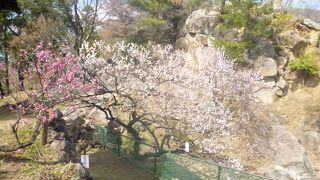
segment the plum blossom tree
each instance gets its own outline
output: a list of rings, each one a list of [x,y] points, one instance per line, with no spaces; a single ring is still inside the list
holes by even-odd
[[[17,121],[11,126],[16,139],[16,145],[0,145],[0,151],[14,151],[32,145],[36,139],[41,130],[43,130],[42,137],[42,143],[46,145],[48,125],[50,121],[57,117],[53,108],[59,104],[70,102],[76,97],[76,92],[80,92],[84,93],[95,89],[89,84],[83,84],[83,71],[81,71],[81,67],[77,62],[76,56],[72,55],[70,49],[62,49],[59,51],[54,51],[51,45],[45,45],[44,43],[40,43],[32,53],[25,50],[20,50],[21,57],[25,59],[29,62],[23,73],[25,77],[25,82],[31,85],[31,87],[22,92],[11,95],[15,101],[15,105],[11,108],[17,112]],[[35,114],[37,119],[39,120],[36,125],[32,136],[27,142],[21,142],[18,133],[18,129],[24,116],[31,113],[31,112]],[[13,88],[19,89],[19,83],[13,81]],[[17,74],[17,69],[12,68],[10,73],[14,73]],[[72,107],[76,108],[78,104],[73,104]]]
[[[182,51],[176,50],[171,46],[152,45],[145,47],[134,44],[117,43],[113,45],[107,45],[102,42],[97,42],[90,44],[85,42],[80,50],[79,57],[72,55],[68,49],[63,49],[57,52],[53,51],[51,47],[40,43],[32,54],[22,50],[22,57],[34,58],[26,72],[33,83],[32,90],[26,91],[31,106],[41,121],[45,130],[47,123],[55,117],[54,106],[63,103],[71,108],[88,107],[95,107],[104,112],[106,119],[119,125],[136,140],[141,140],[146,133],[152,138],[160,153],[164,152],[165,146],[175,149],[189,134],[195,143],[199,144],[201,152],[212,154],[223,154],[231,149],[239,149],[239,144],[245,145],[248,158],[258,154],[268,145],[264,141],[268,135],[268,127],[261,115],[254,98],[254,91],[260,84],[261,77],[256,72],[239,70],[234,62],[227,59],[223,50],[209,47],[205,47],[197,52],[195,56]],[[134,154],[139,154],[139,141],[134,143]]]
[[[263,118],[261,118],[254,99],[254,93],[262,77],[251,71],[239,71],[234,62],[227,59],[222,50],[206,47],[199,52],[197,59],[170,46],[157,46],[143,47],[133,44],[118,43],[113,46],[105,45],[99,41],[92,45],[86,44],[81,50],[81,58],[83,65],[90,74],[97,79],[101,88],[109,87],[105,91],[113,92],[113,102],[112,111],[116,116],[117,122],[121,125],[126,122],[125,128],[130,132],[134,131],[133,125],[137,124],[145,128],[154,138],[156,144],[162,148],[167,137],[162,133],[166,132],[171,136],[180,128],[181,132],[192,136],[201,143],[203,151],[210,153],[220,153],[233,146],[230,142],[243,141],[249,151],[248,156],[252,158],[252,154],[258,153],[260,148],[266,148],[262,139],[267,139],[268,129]],[[103,106],[105,99],[93,103]],[[121,119],[126,112],[129,119]],[[163,137],[161,142],[157,141],[161,133]],[[111,101],[109,97],[108,104]]]

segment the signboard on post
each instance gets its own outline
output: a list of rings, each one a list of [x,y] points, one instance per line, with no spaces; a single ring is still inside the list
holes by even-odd
[[[185,143],[185,152],[189,153],[190,151],[190,144],[187,140]]]
[[[85,169],[86,167],[88,170],[89,166],[89,155],[81,155],[81,162]]]

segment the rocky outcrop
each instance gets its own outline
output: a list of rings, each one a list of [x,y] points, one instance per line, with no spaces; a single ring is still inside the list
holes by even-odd
[[[55,153],[52,155],[54,160],[58,162],[75,162],[78,153],[76,148],[79,143],[86,144],[85,148],[90,144],[90,140],[92,140],[94,129],[90,125],[86,123],[85,119],[82,117],[86,114],[86,110],[81,109],[77,111],[66,116],[63,116],[63,114],[60,110],[57,114],[58,114],[57,118],[53,119],[50,123],[48,130],[48,142],[53,149]],[[93,115],[94,113],[90,114]]]
[[[187,19],[185,23],[185,25],[186,29],[189,34],[200,34],[209,35],[214,28],[220,23],[220,11],[219,13],[218,9],[211,9],[207,8],[205,9],[200,9],[193,12],[192,13]]]
[[[209,44],[209,39],[214,32],[215,27],[219,24],[220,20],[219,16],[220,14],[219,10],[216,8],[206,8],[204,9],[200,9],[193,12],[192,13],[187,19],[184,25],[180,31],[179,36],[180,38],[176,41],[176,45],[178,48],[191,51],[198,47],[202,47]]]
[[[271,78],[269,77],[275,78],[277,76],[278,68],[275,60],[272,58],[261,56],[254,62],[255,69],[258,71],[260,71],[261,75],[265,78]]]
[[[285,47],[290,49],[294,49],[297,50],[307,46],[307,40],[301,36],[300,35],[299,31],[295,29],[296,30],[290,30],[280,33],[279,36],[280,43]]]
[[[272,41],[267,41],[269,40],[262,39],[255,43],[253,48],[251,49],[250,58],[255,59],[257,59],[262,56],[274,59],[276,58],[276,55],[275,46],[274,46]]]
[[[266,171],[266,177],[274,179],[292,179],[307,178],[312,179],[314,173],[310,163],[305,149],[297,137],[296,137],[285,127],[281,125],[272,125],[272,134],[271,147],[274,153],[273,154],[272,162],[273,166],[271,165],[272,168]]]
[[[76,147],[75,143],[72,140],[68,139],[62,139],[60,140],[55,140],[49,145],[55,150],[55,154],[53,154],[53,159],[58,162],[67,162],[65,163],[71,162],[75,162],[76,158]]]
[[[310,19],[304,19],[302,22],[303,24],[312,29],[319,31],[320,29],[320,24],[319,24],[315,22]]]

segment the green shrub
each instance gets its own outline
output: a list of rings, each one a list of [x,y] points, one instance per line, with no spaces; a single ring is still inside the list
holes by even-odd
[[[244,56],[244,51],[248,48],[250,47],[250,43],[243,41],[240,42],[228,41],[221,39],[216,39],[214,40],[213,41],[213,45],[220,47],[224,47],[227,56],[233,59],[236,59],[238,63],[239,62],[243,61]]]
[[[271,18],[268,16],[264,16],[262,17],[258,17],[253,20],[253,23],[251,23],[245,32],[245,36],[244,38],[248,41],[253,41],[258,40],[262,38],[272,38],[273,34],[273,30],[270,25],[271,23]]]
[[[219,26],[219,30],[223,31],[230,28],[234,28],[241,29],[242,33],[240,42],[233,42],[219,39],[214,41],[213,44],[220,47],[222,46],[225,47],[226,53],[230,58],[237,59],[237,63],[242,63],[243,59],[244,51],[251,48],[256,42],[263,38],[271,39],[273,36],[273,29],[271,25],[272,19],[272,6],[259,3],[253,0],[230,0],[223,10],[221,17],[222,21],[222,25]]]
[[[317,76],[319,72],[319,66],[316,60],[316,59],[315,55],[311,54],[307,54],[305,53],[298,58],[290,62],[289,65],[290,69],[300,72],[306,75],[313,76]]]
[[[284,31],[288,30],[292,28],[292,24],[290,22],[294,17],[295,16],[289,13],[282,13],[277,15],[273,18],[273,19],[271,23],[272,26],[279,31]]]

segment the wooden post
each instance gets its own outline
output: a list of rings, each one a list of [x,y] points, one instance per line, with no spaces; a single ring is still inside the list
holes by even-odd
[[[42,133],[42,145],[46,145],[47,143],[48,128],[49,125],[48,122],[44,122]]]

